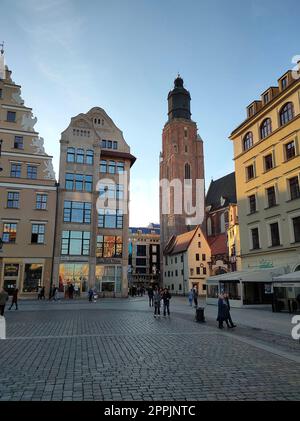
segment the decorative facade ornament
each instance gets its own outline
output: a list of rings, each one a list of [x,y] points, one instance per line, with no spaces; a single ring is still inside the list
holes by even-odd
[[[43,171],[45,174],[45,178],[48,179],[55,180],[55,174],[51,158],[50,160],[44,161],[45,169]]]
[[[46,153],[44,147],[44,138],[40,137],[35,137],[37,138],[33,138],[32,141],[31,145],[34,149],[34,154],[41,154],[45,155]]]
[[[34,126],[37,122],[37,117],[33,117],[33,114],[30,112],[23,114],[22,119],[21,125],[24,130],[27,131],[34,131]]]
[[[16,92],[12,93],[12,99],[19,105],[24,105],[24,101],[21,96],[21,91],[19,90]]]

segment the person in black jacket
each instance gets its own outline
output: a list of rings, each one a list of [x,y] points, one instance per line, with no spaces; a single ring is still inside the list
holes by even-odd
[[[148,289],[149,305],[150,307],[153,306],[153,298],[154,292],[152,287],[151,285]]]
[[[163,305],[163,315],[166,316],[166,310],[168,314],[169,317],[170,315],[170,311],[169,307],[170,303],[171,295],[169,292],[167,288],[166,287],[163,291],[162,295]]]
[[[18,310],[18,294],[19,290],[20,289],[16,288],[13,293],[12,295],[12,299],[11,306],[9,308],[10,311],[11,309],[15,303],[15,310]]]
[[[227,326],[232,328],[236,327],[236,326],[233,322],[230,314],[230,310],[229,297],[228,293],[224,293],[224,303],[226,304],[227,308],[225,310],[226,316],[226,320]],[[228,321],[230,325],[231,326],[228,326]]]

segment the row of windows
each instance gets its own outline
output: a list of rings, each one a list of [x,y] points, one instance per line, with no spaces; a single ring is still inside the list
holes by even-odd
[[[296,155],[296,145],[294,140],[283,145],[284,149],[284,156],[286,161],[293,159]],[[273,152],[263,157],[264,171],[266,172],[272,170],[275,166],[275,153]],[[252,164],[246,167],[246,177],[247,181],[248,181],[256,177],[256,169],[254,164]]]
[[[74,127],[73,131],[73,135],[76,136],[90,137],[90,132],[89,130],[81,129],[75,129]]]
[[[275,221],[267,224],[269,228],[268,237],[269,235],[269,246],[271,247],[280,246],[281,244],[280,231],[279,222]],[[261,247],[259,227],[255,227],[250,229],[250,239],[251,243],[250,245],[250,249],[255,250],[260,249]],[[291,222],[293,234],[292,242],[296,243],[300,242],[300,216],[295,216],[297,217],[291,218]]]
[[[16,163],[11,163],[10,172],[10,176],[14,178],[21,178],[22,170],[22,164]],[[37,179],[37,166],[31,165],[27,165],[27,178],[30,179]]]
[[[66,190],[75,191],[81,191],[92,192],[92,184],[93,176],[91,175],[87,175],[70,173],[66,173],[65,178],[65,188]]]
[[[289,179],[288,180],[289,194],[289,198],[290,200],[294,200],[300,198],[299,178],[297,176]],[[267,208],[270,208],[275,206],[279,204],[278,201],[275,186],[271,186],[265,189],[266,201]],[[251,194],[253,195],[248,196],[248,202],[249,212],[250,214],[254,213],[258,211],[256,194]]]
[[[178,258],[177,256],[173,258],[169,258],[167,257],[169,256],[165,256],[165,265],[168,265],[170,259],[170,264],[173,264],[173,261],[176,265],[178,262]],[[198,253],[196,253],[195,256],[196,261],[200,261],[200,254]],[[202,261],[206,261],[206,254],[203,253],[202,256]],[[183,262],[183,255],[180,256],[180,261]],[[201,243],[199,241],[198,245],[200,249],[201,247]]]
[[[281,127],[286,124],[294,118],[294,106],[292,102],[287,102],[281,109],[279,113],[279,123]],[[272,133],[272,123],[271,118],[267,118],[260,124],[260,138],[261,140],[268,136]],[[249,149],[253,146],[254,141],[253,140],[253,134],[251,131],[246,133],[243,139],[243,150],[245,151]]]
[[[20,192],[8,192],[7,195],[7,208],[14,208],[16,209],[20,207]],[[47,205],[48,195],[46,194],[36,194],[36,196],[35,209],[40,210],[45,210],[47,209]]]
[[[190,268],[190,276],[194,276],[194,273],[198,274],[196,275],[201,275],[201,268],[202,270],[202,274],[205,275],[207,274],[207,268],[205,267],[202,268],[198,267],[197,266],[195,271],[194,268]],[[176,271],[166,271],[165,273],[165,277],[173,277],[175,272],[175,277],[178,277],[178,270],[174,270]],[[183,269],[181,269],[181,275],[185,274],[184,273]]]
[[[4,222],[2,239],[3,243],[10,244],[14,244],[16,243],[17,231],[17,223],[5,223]],[[43,224],[32,224],[31,231],[31,244],[44,244],[45,242],[45,225]]]
[[[119,174],[120,174],[124,173],[125,167],[125,163],[123,162],[117,162],[112,160],[108,161],[106,160],[101,160],[100,165],[100,173]]]
[[[106,140],[102,140],[101,145],[102,148],[111,149],[117,150],[118,148],[118,142],[116,141]]]
[[[70,163],[76,163],[74,162],[81,164],[93,165],[94,161],[94,154],[93,150],[85,150],[81,148],[76,149],[70,146],[67,150],[67,162]]]

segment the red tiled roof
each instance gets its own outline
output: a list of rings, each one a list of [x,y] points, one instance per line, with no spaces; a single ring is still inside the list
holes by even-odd
[[[188,248],[198,228],[198,227],[193,230],[176,236],[171,237],[166,246],[164,250],[165,254],[176,254],[180,253],[185,252]]]
[[[207,240],[211,249],[211,255],[226,254],[228,253],[227,241],[227,237],[226,233],[225,233],[214,236],[211,236],[207,237]]]

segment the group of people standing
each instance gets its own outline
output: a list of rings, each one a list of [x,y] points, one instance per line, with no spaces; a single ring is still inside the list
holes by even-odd
[[[148,292],[149,301],[149,305],[150,307],[154,307],[154,317],[160,317],[161,302],[163,302],[163,313],[164,317],[168,314],[169,317],[170,315],[170,303],[171,295],[167,288],[161,289],[163,288],[155,287],[156,288],[149,287]]]
[[[221,330],[223,327],[223,322],[225,321],[228,328],[232,328],[236,327],[231,318],[230,312],[229,295],[226,293],[222,293],[219,295],[218,304],[218,312],[217,321],[219,322],[219,326],[218,326]]]

